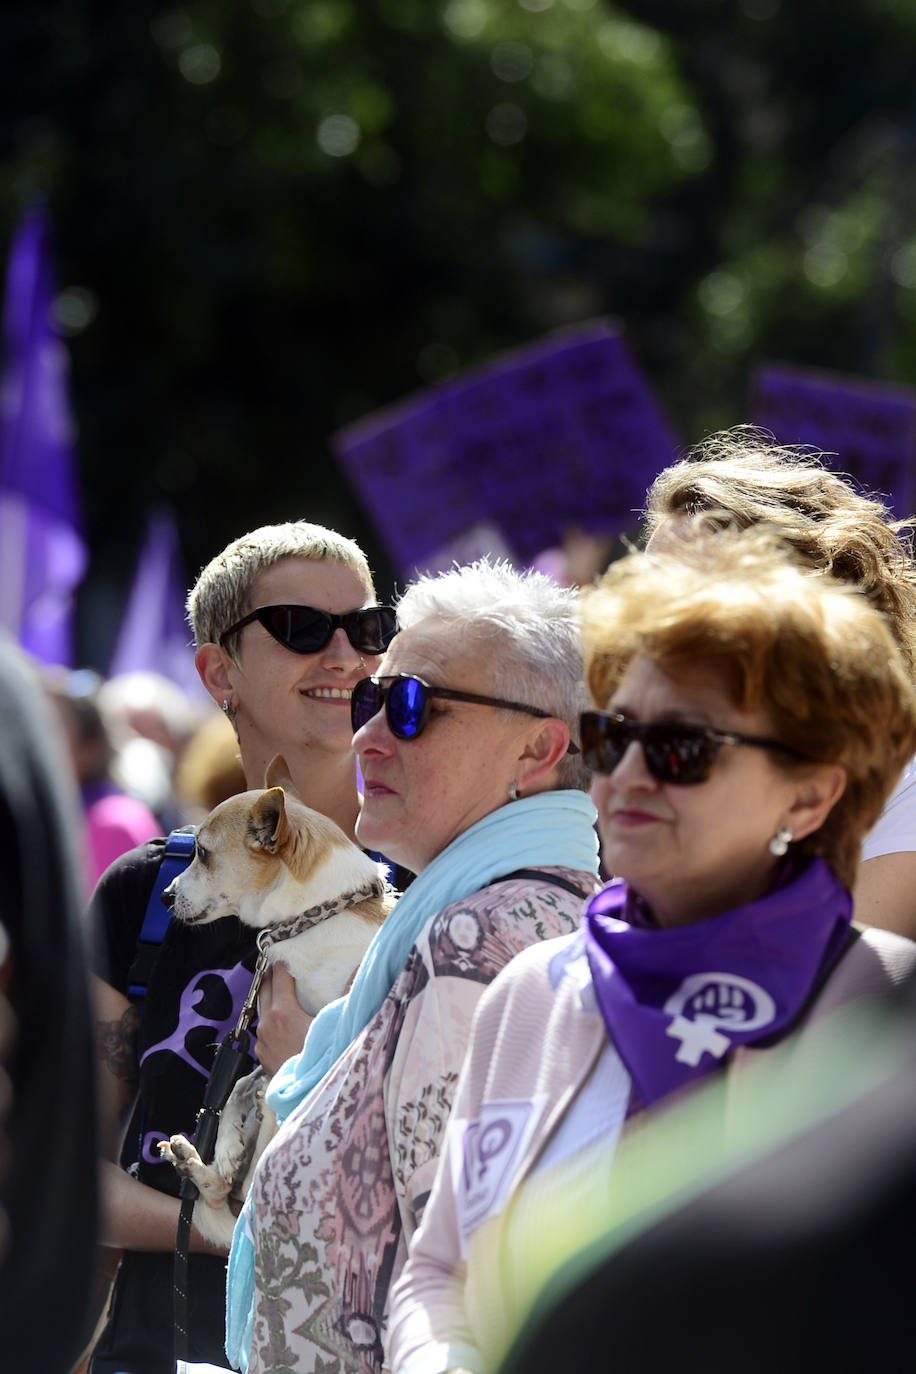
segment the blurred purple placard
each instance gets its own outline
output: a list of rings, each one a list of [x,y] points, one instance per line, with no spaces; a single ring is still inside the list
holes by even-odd
[[[900,519],[911,515],[916,493],[916,394],[908,389],[873,383],[857,378],[768,364],[757,371],[753,381],[751,411],[753,422],[771,431],[782,444],[809,444],[831,456],[831,467],[850,474],[865,487],[885,495]]]
[[[590,531],[614,533],[633,525],[651,480],[672,458],[676,442],[619,329],[608,321],[593,321],[500,357],[474,371],[434,387],[339,431],[332,440],[340,463],[401,575],[442,566],[447,551],[479,546],[479,531],[496,528],[502,538],[497,553],[510,549],[522,564],[558,541],[567,525],[579,525]]]

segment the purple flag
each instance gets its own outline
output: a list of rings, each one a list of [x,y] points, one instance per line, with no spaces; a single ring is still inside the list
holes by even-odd
[[[0,623],[30,653],[42,662],[73,666],[73,592],[87,568],[87,549],[83,538],[73,446],[74,428],[68,397],[68,357],[50,318],[55,289],[46,213],[39,207],[25,213],[11,244],[4,305],[2,374],[0,378]]]
[[[771,364],[758,370],[753,381],[751,411],[753,422],[771,431],[782,444],[808,444],[833,456],[832,465],[837,471],[850,474],[866,487],[886,495],[899,518],[908,518],[916,502],[916,393],[903,387],[879,384],[859,378]]]
[[[614,534],[634,524],[651,480],[672,458],[676,441],[619,328],[601,319],[561,331],[346,428],[333,438],[338,459],[402,576],[472,557],[488,549],[527,561],[558,540],[567,527],[577,525],[590,532]]]
[[[122,622],[109,667],[109,677],[134,672],[155,672],[178,684],[194,699],[206,694],[195,669],[193,639],[185,614],[185,576],[178,534],[173,517],[168,510],[161,508],[151,512]]]

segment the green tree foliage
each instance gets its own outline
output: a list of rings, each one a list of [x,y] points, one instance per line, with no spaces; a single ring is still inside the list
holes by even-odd
[[[21,0],[6,8],[0,58],[0,218],[8,234],[29,195],[46,195],[54,218],[63,326],[69,331],[88,518],[99,581],[124,578],[148,502],[175,501],[191,573],[229,538],[258,522],[302,514],[337,524],[366,540],[385,579],[389,572],[357,501],[345,488],[326,442],[334,427],[555,326],[603,313],[622,318],[655,388],[685,440],[744,417],[748,371],[763,356],[909,381],[916,347],[916,229],[911,172],[916,128],[914,66],[915,0],[805,0],[382,0],[191,0],[175,8],[145,0]]]

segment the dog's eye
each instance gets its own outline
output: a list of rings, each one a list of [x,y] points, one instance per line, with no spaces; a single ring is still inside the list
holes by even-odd
[[[195,848],[195,854],[198,861],[204,866],[208,865],[209,857],[209,851],[197,841]]]

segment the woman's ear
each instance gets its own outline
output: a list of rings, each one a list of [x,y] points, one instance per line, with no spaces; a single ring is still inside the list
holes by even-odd
[[[795,840],[801,839],[819,829],[845,790],[846,782],[846,771],[842,766],[834,764],[812,764],[799,779],[795,800],[790,807],[784,822],[791,830]]]
[[[230,698],[233,690],[231,675],[232,662],[225,650],[212,641],[200,646],[195,655],[195,664],[204,687],[218,705],[222,705],[223,701]]]
[[[558,717],[548,717],[539,722],[537,727],[533,728],[520,758],[516,781],[520,789],[549,773],[565,755],[570,741],[570,733],[566,724]]]

